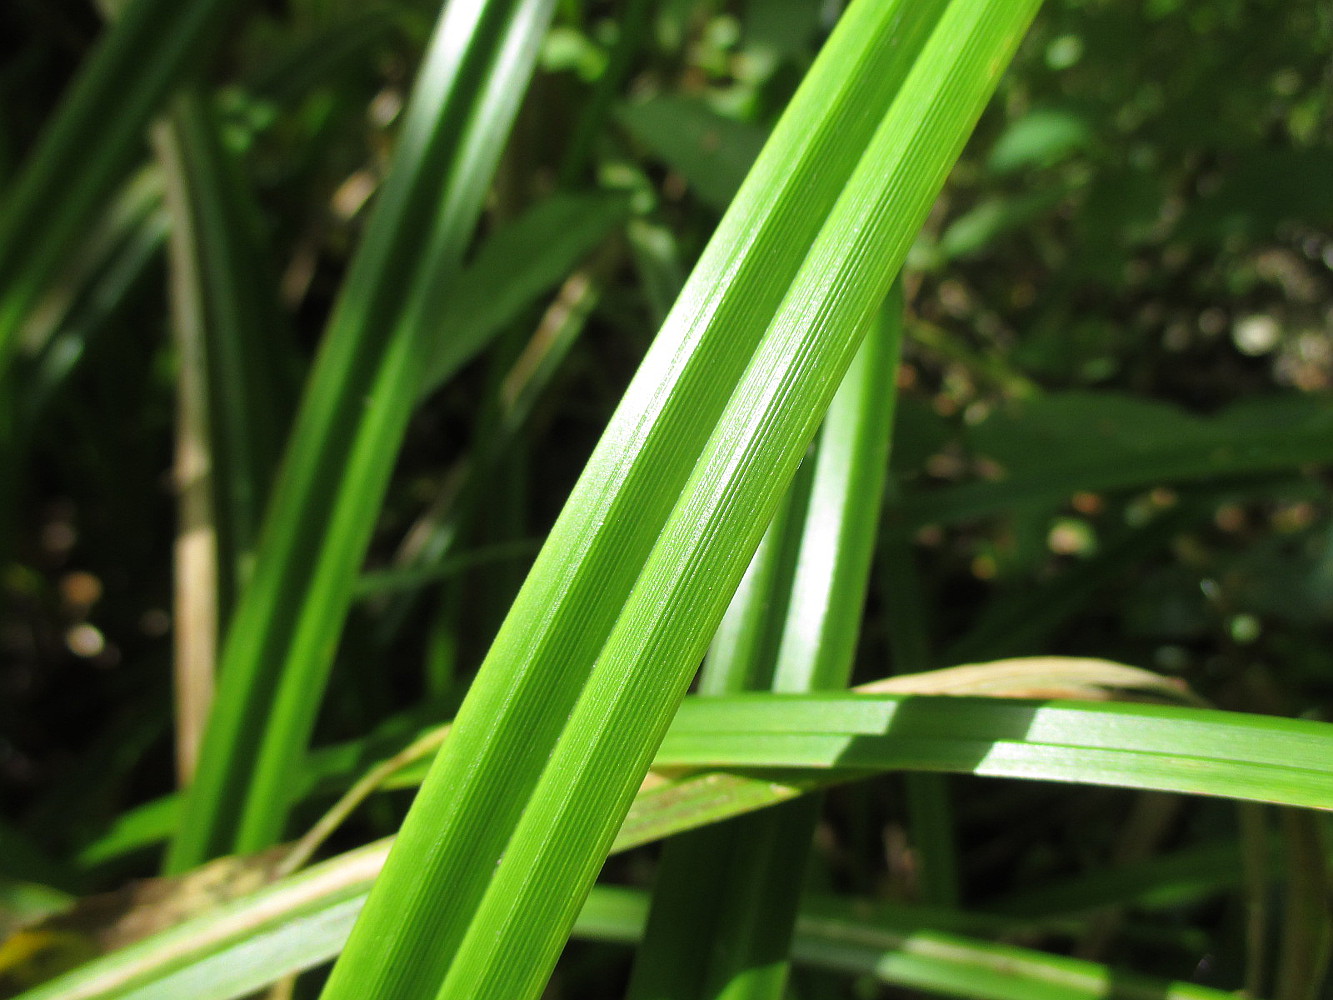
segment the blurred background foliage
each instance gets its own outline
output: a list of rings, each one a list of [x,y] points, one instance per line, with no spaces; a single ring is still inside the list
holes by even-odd
[[[1222,708],[1330,718],[1333,561],[1328,462],[1333,426],[1333,7],[1319,0],[1049,0],[914,248],[907,276],[909,317],[880,576],[872,587],[856,678],[1041,652],[1102,656],[1176,675]],[[454,503],[457,551],[475,560],[361,601],[344,640],[316,742],[408,732],[419,721],[447,717],[617,399],[700,249],[840,9],[836,0],[563,0],[493,190],[472,266],[492,277],[547,261],[534,286],[453,306],[452,321],[491,329],[489,348],[417,409],[367,569],[385,569],[441,503]],[[145,166],[72,258],[22,349],[15,436],[22,475],[4,485],[0,620],[0,875],[48,870],[50,885],[86,891],[156,868],[145,851],[101,867],[71,862],[126,810],[173,788],[170,693],[175,352],[169,333],[161,181]],[[253,206],[254,243],[285,319],[269,348],[279,400],[300,382],[386,162],[407,87],[436,11],[431,3],[276,0],[247,8],[201,77]],[[1166,803],[1126,792],[953,779],[963,898],[971,907],[1052,918],[1097,907],[1122,919],[1121,934],[1085,931],[1075,951],[1232,987],[1245,917],[1237,897],[1231,807],[1212,802]],[[87,3],[15,0],[0,7],[0,183],[10,178],[102,23]],[[837,795],[821,840],[829,881],[879,897],[920,898],[899,786],[881,782]],[[512,419],[512,375],[571,295],[587,318],[541,361],[526,412]],[[406,805],[400,793],[376,799],[339,841],[346,846],[393,829]],[[579,953],[561,975],[573,995],[589,995],[606,971]],[[1176,873],[1138,884],[1123,873],[1157,859]],[[650,856],[631,855],[621,876],[641,878]],[[550,199],[597,190],[603,197],[561,206]],[[270,417],[280,441],[284,407]]]

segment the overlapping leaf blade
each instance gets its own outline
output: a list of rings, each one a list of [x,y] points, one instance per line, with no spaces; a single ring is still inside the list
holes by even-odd
[[[1169,706],[1126,704],[1090,705],[998,699],[847,695],[742,697],[689,700],[683,707],[658,756],[660,765],[693,767],[904,768],[1039,778],[1217,795],[1326,809],[1333,808],[1333,724]]]
[[[187,995],[199,1000],[234,1000],[292,973],[313,967],[338,954],[387,851],[387,845],[374,843],[224,905],[24,994],[20,1000],[158,1000]],[[964,937],[963,933],[987,932],[984,918],[947,911],[895,908],[868,919],[861,901],[818,899],[807,901],[797,925],[794,951],[797,961],[835,970],[873,974],[885,982],[941,990],[967,983],[965,995],[1002,998],[1041,995],[1022,991],[1063,988],[1060,998],[1140,997],[1215,1000],[1231,995],[1188,984],[1170,984],[1113,971],[1106,967]],[[595,886],[575,925],[575,936],[633,944],[642,934],[647,915],[647,898],[636,890]]]
[[[886,471],[901,337],[902,296],[897,288],[873,324],[833,401],[815,448],[806,460],[810,476],[798,476],[729,607],[700,678],[700,692],[721,693],[752,688],[796,692],[847,686],[858,638]],[[802,875],[820,808],[820,797],[812,798],[672,839],[662,853],[645,940],[637,956],[628,993],[629,998],[781,998],[785,985],[793,927],[803,884]],[[779,571],[762,572],[772,562]]]
[[[283,831],[292,779],[305,750],[358,572],[419,387],[433,336],[447,335],[433,324],[456,273],[552,10],[551,0],[492,0],[450,4],[441,19],[406,116],[395,160],[332,318],[304,397],[270,509],[252,578],[229,627],[222,657],[219,693],[201,752],[205,764],[196,777],[168,864],[177,872],[221,852],[261,848],[276,841]]]
[[[885,292],[939,186],[1037,5],[964,2],[952,3],[900,87],[886,87],[872,70],[913,26],[910,9],[865,3],[851,6],[734,203],[634,382],[522,590],[400,835],[396,850],[328,986],[326,996],[418,997],[439,996],[527,996],[537,994],[709,636],[856,346],[856,333]],[[761,279],[733,298],[739,276],[759,271]]]

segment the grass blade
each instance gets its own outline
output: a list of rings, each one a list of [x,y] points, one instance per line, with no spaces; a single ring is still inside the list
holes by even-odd
[[[546,199],[488,239],[459,278],[452,298],[447,302],[441,324],[453,333],[430,360],[422,389],[423,395],[437,388],[501,330],[515,320],[543,294],[566,278],[579,262],[626,217],[628,205],[623,197],[592,194],[562,194]]]
[[[660,766],[747,768],[919,769],[1042,779],[1213,795],[1333,810],[1333,724],[1170,706],[1115,703],[1099,705],[996,699],[830,695],[810,696],[734,696],[686,701],[656,760]]]
[[[218,530],[220,619],[225,622],[253,558],[264,507],[289,418],[287,407],[293,388],[286,377],[294,365],[267,250],[262,241],[259,210],[223,140],[219,118],[202,92],[189,90],[178,99],[158,141],[168,165],[168,190],[177,237],[174,246],[179,323],[196,336],[203,381],[204,422],[211,475],[216,496],[214,521]]]
[[[790,691],[846,687],[855,653],[886,470],[900,345],[902,300],[895,289],[859,351],[830,408],[814,454],[807,459],[809,481],[799,477],[750,566],[727,615],[745,620],[746,627],[719,630],[699,684],[701,692],[722,693],[755,684]],[[645,941],[637,956],[628,997],[780,998],[786,981],[791,939],[808,852],[822,803],[816,796],[673,839],[663,851]],[[773,637],[771,643],[748,642],[748,635]],[[791,558],[771,559],[767,552],[791,551]],[[766,565],[784,563],[777,574],[763,572]]]
[[[1138,702],[1147,697],[1172,703],[1198,705],[1198,698],[1171,679],[1143,670],[1104,660],[1052,657],[1009,660],[892,677],[859,686],[856,691],[868,694],[985,695],[989,697],[1104,701],[1120,698]],[[773,779],[767,776],[757,780],[713,773],[670,781],[664,787],[660,779],[641,790],[617,840],[618,848],[645,842],[725,816],[785,800],[830,779],[806,773],[803,786],[774,788],[775,796],[753,791]],[[299,799],[325,794],[341,794],[364,773],[370,761],[382,766],[413,742],[430,738],[441,726],[420,727],[420,720],[401,718],[385,724],[392,737],[376,733],[312,753],[293,797]],[[180,797],[168,795],[125,813],[108,832],[81,852],[80,863],[91,866],[167,838],[176,824]],[[399,769],[381,785],[385,788],[412,788],[420,786],[426,769],[418,763]],[[720,811],[696,822],[681,822],[681,809],[692,809],[716,797]],[[710,794],[709,785],[726,786]]]
[[[904,775],[909,832],[917,860],[917,885],[922,901],[939,905],[955,905],[959,898],[958,861],[952,803],[946,776],[915,772]],[[890,662],[899,682],[924,673],[931,664],[930,641],[921,580],[912,546],[901,535],[889,535],[881,556],[883,593],[887,601]]]
[[[1289,872],[1281,949],[1277,960],[1275,996],[1278,1000],[1314,1000],[1323,994],[1333,947],[1333,913],[1330,906],[1329,860],[1324,827],[1318,815],[1285,809],[1282,820]]]
[[[30,311],[58,271],[76,238],[143,154],[144,131],[174,86],[197,67],[221,36],[220,25],[234,3],[229,0],[133,0],[109,28],[67,92],[57,115],[49,124],[0,207],[0,376],[12,363],[17,337]]]
[[[163,203],[160,172],[150,167],[131,177],[84,240],[25,323],[20,359],[15,366],[21,391],[17,404],[20,410],[20,440],[30,439],[46,410],[83,359],[87,351],[151,268],[166,240],[169,222]]]
[[[169,120],[155,127],[153,136],[166,181],[167,199],[173,220],[171,246],[173,324],[180,366],[177,417],[176,485],[180,496],[180,526],[176,548],[174,659],[178,779],[185,786],[193,775],[214,689],[219,624],[227,621],[257,545],[260,520],[278,458],[280,438],[289,420],[284,404],[291,392],[282,375],[290,368],[282,320],[261,237],[257,208],[221,140],[220,127],[206,97],[193,88],[177,100]]]
[[[339,953],[388,848],[379,843],[355,851],[172,928],[23,994],[18,1000],[164,1000],[185,995],[200,1000],[235,1000],[290,974],[316,966]],[[868,974],[885,983],[971,997],[1017,1000],[1040,997],[1083,1000],[1222,1000],[1232,993],[1122,973],[1102,965],[984,941],[954,932],[931,929],[941,915],[904,906],[866,918],[857,902],[829,899],[809,903],[797,922],[793,953],[799,963],[851,974]],[[641,938],[649,903],[644,893],[617,887],[594,886],[575,924],[574,936],[630,944]]]
[[[432,503],[405,535],[386,579],[436,579],[462,560],[450,557],[476,518],[488,491],[493,489],[497,464],[527,427],[538,399],[547,391],[596,308],[604,285],[601,263],[595,262],[567,277],[508,372],[494,389],[491,406],[482,414],[470,454],[443,477]],[[450,621],[457,611],[459,593],[455,591],[441,593],[432,622],[427,663],[428,689],[439,696],[448,695],[453,684],[454,628]],[[400,630],[419,596],[414,591],[389,602],[380,601],[380,622],[376,632],[376,643],[383,649]],[[507,542],[488,547],[491,552],[506,552],[529,563],[539,548],[539,542]],[[500,297],[528,284],[504,280],[497,275],[492,290]],[[480,259],[460,280],[479,275]],[[495,311],[483,307],[471,315],[473,319]],[[366,593],[368,580],[362,576],[357,593]]]
[[[1234,994],[1184,982],[1168,982],[1122,972],[1095,963],[933,931],[918,931],[909,926],[867,927],[861,923],[810,916],[799,922],[795,953],[796,961],[841,972],[866,974],[883,983],[976,1000],[1217,1000]]]
[[[410,861],[386,871],[381,903],[372,902],[364,921],[399,924],[403,910],[433,909],[440,897],[429,883],[447,884],[454,913],[433,918],[449,928],[390,946],[354,942],[333,975],[333,990],[344,975],[359,983],[372,982],[389,996],[441,978],[470,909],[477,903],[527,794],[547,761],[548,754],[619,611],[620,601],[604,596],[627,593],[720,411],[820,225],[863,150],[878,118],[858,109],[885,107],[907,70],[889,55],[895,38],[906,48],[918,47],[929,25],[911,17],[899,28],[905,4],[874,12],[863,4],[850,19],[854,27],[830,41],[830,57],[815,68],[774,135],[771,157],[761,160],[713,238],[567,505],[499,637],[463,712],[477,719],[450,740],[460,747],[452,773],[437,770],[436,787],[451,787],[443,814],[410,814],[404,830]],[[473,800],[487,804],[493,819],[484,829],[468,829],[461,808]],[[496,793],[490,767],[520,782],[514,792]],[[559,656],[560,669],[536,669],[551,655]],[[846,66],[862,67],[870,56],[869,72],[847,74]]]
[[[997,482],[972,482],[906,494],[892,514],[904,528],[976,518],[1021,505],[1063,501],[1075,493],[1148,488],[1156,485],[1243,478],[1294,470],[1333,459],[1333,408],[1325,396],[1301,393],[1246,402],[1209,418],[1194,417],[1174,407],[1113,395],[1070,392],[1025,400],[1010,416],[994,416],[972,432],[974,447],[997,459],[1009,474]]]
[[[262,848],[282,836],[292,778],[306,748],[336,643],[397,450],[419,390],[422,360],[429,355],[441,298],[458,268],[552,9],[550,0],[495,0],[450,4],[441,19],[406,116],[399,150],[332,319],[297,419],[280,482],[272,502],[251,583],[241,599],[224,647],[218,696],[205,739],[202,768],[190,790],[185,816],[169,858],[170,870],[181,871],[216,853]]]
[[[789,612],[777,652],[772,687],[776,691],[799,692],[844,688],[849,683],[858,641],[885,482],[896,397],[895,380],[901,354],[903,298],[898,284],[885,302],[879,319],[852,365],[839,396],[834,399],[816,454],[815,481],[789,604]]]
[[[765,136],[762,128],[719,115],[699,100],[686,97],[660,96],[651,100],[622,107],[617,117],[635,139],[644,144],[666,163],[685,177],[700,200],[720,212],[725,210],[736,193],[764,143]]]
[[[326,997],[527,996],[538,993],[679,697],[856,346],[856,334],[881,300],[937,190],[1037,5],[954,2],[889,107],[849,101],[834,85],[839,79],[883,86],[867,69],[893,37],[895,7],[853,5],[778,128],[674,313],[682,324],[713,321],[726,291],[715,265],[729,257],[765,272],[763,297],[773,303],[772,320],[744,297],[745,321],[725,329],[731,350],[706,349],[669,321],[629,391],[513,608],[405,825],[383,878],[326,989]],[[755,254],[758,227],[736,231],[759,194],[769,206],[801,201],[791,218],[808,217],[813,242],[805,253],[790,230],[781,233],[794,284],[776,259]],[[821,158],[817,184],[787,186],[791,177],[809,181],[811,141],[837,129],[836,149],[853,139],[848,122],[869,116],[865,147],[841,151],[849,173]],[[689,408],[682,433],[663,438],[659,411],[669,392],[671,409]],[[821,226],[819,192],[835,184],[833,216]],[[665,470],[685,490],[641,486]],[[645,437],[658,438],[660,468],[642,452]],[[752,360],[743,351],[764,328],[768,331]],[[698,396],[694,383],[706,369],[712,383]],[[716,423],[717,433],[702,456],[696,449]],[[595,584],[577,603],[569,591]]]

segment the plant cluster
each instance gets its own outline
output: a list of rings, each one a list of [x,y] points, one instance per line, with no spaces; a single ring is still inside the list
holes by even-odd
[[[254,7],[217,0],[65,1],[0,9],[0,16],[0,899],[0,995],[32,1000],[273,997],[766,1000],[893,996],[1318,1000],[1331,994],[1333,741],[1327,647],[1333,612],[1333,63],[1333,12],[1316,0],[849,0],[384,0],[296,0]]]

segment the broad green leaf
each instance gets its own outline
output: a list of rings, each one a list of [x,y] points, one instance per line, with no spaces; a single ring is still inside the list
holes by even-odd
[[[396,848],[326,989],[326,997],[535,996],[540,990],[682,691],[856,346],[856,334],[885,293],[948,169],[1037,6],[954,0],[904,80],[877,71],[898,46],[913,47],[909,9],[866,2],[849,8],[738,195],[630,388],[501,630],[399,835]]]
[[[1095,701],[1155,699],[1170,703],[1200,705],[1202,701],[1177,680],[1137,668],[1098,659],[1063,657],[1031,657],[968,665],[890,677],[858,686],[855,691],[862,694],[981,696],[1026,699],[1039,698]],[[346,787],[364,770],[366,758],[375,751],[397,753],[397,748],[389,749],[382,740],[357,740],[312,756],[301,794]],[[382,786],[386,788],[416,788],[425,776],[425,762],[397,770]],[[169,821],[165,815],[150,824],[146,815],[142,837]],[[427,727],[409,737],[414,741],[424,738],[439,727]],[[701,694],[722,694],[728,691],[701,690]]]
[[[507,325],[520,317],[537,299],[567,277],[577,265],[627,214],[628,202],[616,195],[560,194],[544,200],[484,241],[475,257],[459,275],[439,321],[442,329],[450,331],[429,363],[421,390],[423,395],[437,388]]]
[[[993,172],[1006,173],[1025,168],[1050,166],[1066,158],[1073,153],[1090,145],[1094,137],[1093,129],[1084,117],[1068,109],[1044,108],[1030,111],[1010,124],[996,141],[987,159],[987,165]]]
[[[1262,237],[1277,230],[1283,223],[1299,222],[1310,225],[1326,225],[1333,220],[1333,194],[1325,180],[1333,166],[1333,152],[1326,146],[1303,149],[1258,149],[1241,151],[1228,156],[1222,165],[1220,181],[1206,196],[1193,201],[1178,223],[1175,232],[1180,238],[1220,243],[1239,236]]]
[[[1067,193],[1057,186],[1022,195],[993,197],[982,202],[951,222],[937,243],[930,248],[935,266],[957,259],[966,259],[989,249],[994,242],[1007,233],[1029,227],[1034,221],[1054,209]]]
[[[998,480],[916,490],[904,496],[897,513],[910,525],[975,518],[1025,504],[1065,500],[1078,491],[1122,490],[1209,480],[1223,480],[1291,470],[1333,459],[1333,405],[1317,395],[1297,394],[1271,399],[1269,407],[1248,403],[1210,417],[1196,417],[1167,404],[1106,393],[1072,392],[1027,399],[1007,412],[998,412],[968,432],[968,441],[976,451],[996,461],[1001,471]]]
[[[737,587],[714,636],[697,681],[697,693],[704,695],[734,693],[744,690],[767,690],[772,684],[772,655],[779,639],[804,516],[809,500],[811,463],[805,462],[796,474]]]
[[[849,683],[856,654],[890,455],[889,451],[897,399],[896,378],[901,355],[903,299],[900,285],[895,287],[833,401],[814,456],[814,480],[784,627],[774,663],[772,690],[796,692],[843,688]]]
[[[617,117],[630,133],[652,153],[682,175],[702,202],[719,211],[727,208],[764,144],[766,136],[762,128],[722,116],[697,99],[671,95],[660,95],[641,102],[625,105],[618,110]]]

